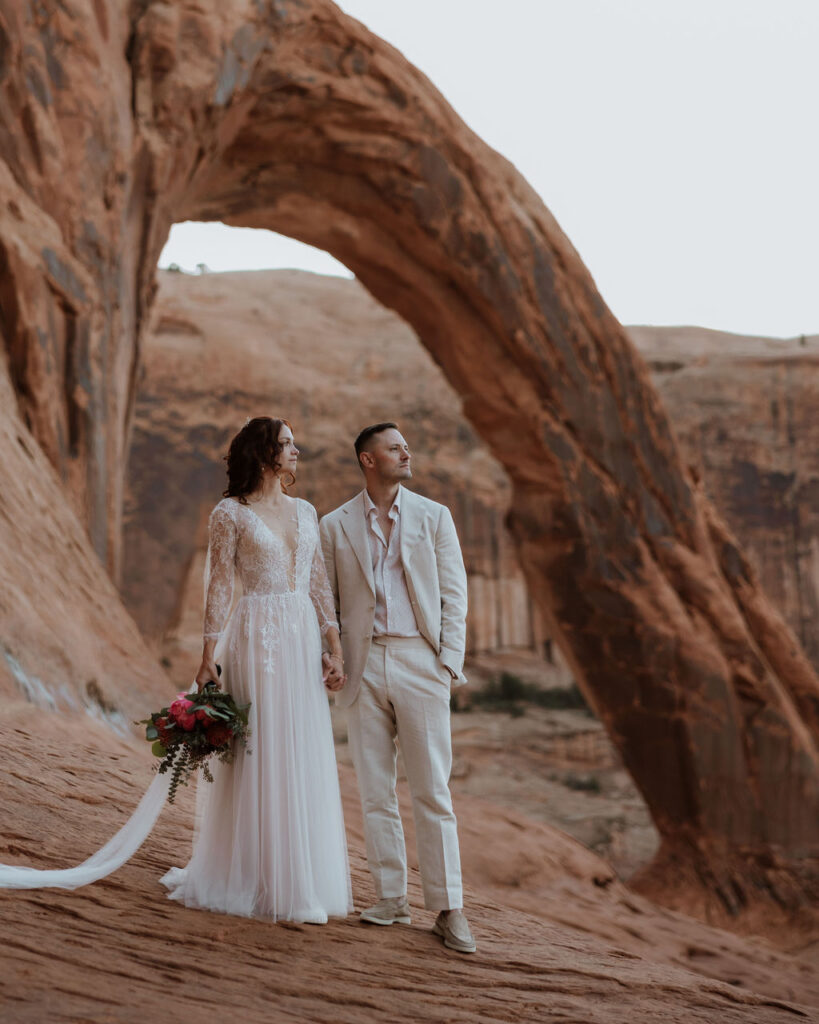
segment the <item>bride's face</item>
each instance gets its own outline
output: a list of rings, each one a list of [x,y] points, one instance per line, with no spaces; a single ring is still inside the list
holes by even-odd
[[[281,448],[278,458],[279,465],[278,474],[287,473],[295,473],[297,466],[299,452],[295,444],[294,438],[291,429],[285,424],[283,424],[278,435],[278,442]]]

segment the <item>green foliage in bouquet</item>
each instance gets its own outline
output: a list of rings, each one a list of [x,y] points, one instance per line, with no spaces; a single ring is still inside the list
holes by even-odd
[[[180,693],[172,703],[139,723],[146,725],[146,738],[152,745],[152,753],[161,760],[157,768],[159,773],[172,772],[168,800],[172,804],[179,784],[187,785],[190,776],[200,769],[206,781],[214,781],[207,762],[212,755],[225,764],[234,761],[236,742],[246,746],[249,734],[248,725],[249,704],[238,706],[232,696],[218,689],[214,684],[208,683],[200,693]]]

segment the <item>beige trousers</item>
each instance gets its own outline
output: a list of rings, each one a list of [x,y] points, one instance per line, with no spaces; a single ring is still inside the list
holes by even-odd
[[[379,637],[373,640],[358,696],[348,710],[349,742],[362,802],[368,862],[379,899],[403,896],[407,890],[406,851],[396,792],[396,739],[400,746],[412,799],[421,876],[426,909],[434,910],[461,908],[463,904],[457,825],[448,784],[451,768],[450,695],[449,674],[424,638]]]

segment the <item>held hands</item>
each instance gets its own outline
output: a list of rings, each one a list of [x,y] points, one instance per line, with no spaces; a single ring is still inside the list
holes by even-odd
[[[322,678],[327,691],[334,692],[340,690],[345,685],[347,678],[343,671],[343,660],[340,654],[323,653],[322,658],[323,673]],[[212,658],[204,657],[195,678],[197,689],[201,693],[205,685],[211,682],[215,684],[217,688],[221,688],[219,680],[219,667],[215,663]]]
[[[323,675],[322,676],[325,687],[329,692],[335,692],[343,688],[347,680],[347,676],[344,672],[343,660],[341,654],[332,654],[325,652],[322,656]]]

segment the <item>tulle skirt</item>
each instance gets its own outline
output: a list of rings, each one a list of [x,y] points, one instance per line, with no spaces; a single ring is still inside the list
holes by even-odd
[[[198,780],[196,828],[192,858],[185,868],[172,868],[161,880],[170,889],[169,897],[190,906],[237,915],[323,924],[329,916],[345,916],[352,908],[349,868],[329,707],[322,679],[319,623],[307,592],[292,593],[242,597],[218,646],[215,659],[222,665],[221,686],[240,703],[251,702],[248,748],[238,748],[233,765],[213,764],[214,783]]]

